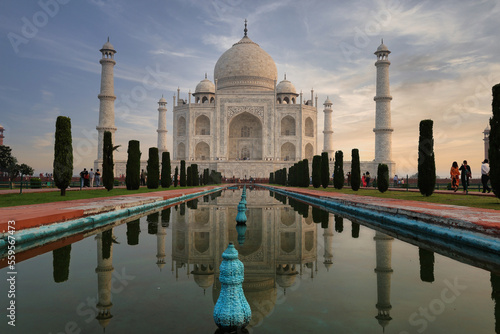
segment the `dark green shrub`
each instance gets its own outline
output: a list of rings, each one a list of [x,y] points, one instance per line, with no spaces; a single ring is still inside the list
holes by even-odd
[[[192,182],[192,186],[199,186],[199,182],[198,165],[196,164],[192,164],[191,166]]]
[[[56,121],[56,125],[54,149],[53,174],[55,184],[61,191],[61,196],[65,196],[66,188],[70,185],[73,173],[73,155],[71,129],[71,120],[69,117],[59,116]]]
[[[185,187],[186,185],[186,169],[185,160],[181,160],[180,174],[180,178],[179,182],[181,187]]]
[[[140,145],[139,141],[135,140],[130,140],[128,146],[128,151],[127,149],[128,157],[126,167],[126,177],[125,181],[127,190],[135,190],[139,189],[140,185],[140,160],[141,154],[140,149]]]
[[[157,189],[159,186],[159,157],[158,148],[154,147],[150,147],[152,148],[149,148],[149,157],[147,163],[147,188],[150,189]]]
[[[130,245],[138,245],[139,241],[140,227],[140,220],[138,219],[127,223],[127,233],[126,231],[127,239],[127,244]]]
[[[274,184],[274,174],[275,173],[271,172],[269,178],[269,182],[270,184]]]
[[[500,83],[492,87],[492,93],[493,97],[492,102],[492,113],[493,115],[490,121],[489,150],[488,155],[490,167],[490,173],[491,187],[497,198],[500,198]]]
[[[356,191],[360,188],[361,180],[360,161],[359,154],[359,150],[357,149],[353,149],[352,152],[351,173],[351,186],[352,190]]]
[[[171,186],[172,182],[171,174],[171,170],[170,153],[168,152],[163,152],[162,155],[162,160],[161,181],[161,187],[164,188],[168,188]]]
[[[113,151],[117,148],[113,148],[112,135],[110,131],[104,131],[103,148],[103,165],[102,182],[105,188],[109,191],[113,189],[114,185],[114,170]]]
[[[192,186],[192,166],[188,166],[186,172],[186,186]]]
[[[377,184],[375,185],[374,183],[373,187],[378,187],[378,190],[382,193],[383,193],[388,190],[389,184],[389,170],[387,165],[385,164],[380,164],[378,165],[377,174]]]
[[[32,177],[31,179],[30,177],[30,188],[33,189],[41,188],[42,187],[41,183],[41,179],[36,177]]]
[[[53,250],[53,278],[55,283],[61,283],[67,281],[69,277],[69,271],[71,252],[71,243],[70,245],[64,246],[58,249]]]
[[[337,189],[342,189],[344,185],[344,181],[343,160],[343,153],[342,151],[338,151],[336,152],[335,152],[334,173],[334,187]]]
[[[319,188],[322,184],[322,157],[318,155],[313,156],[312,169],[312,184],[314,188]]]
[[[434,150],[433,131],[433,120],[422,120],[420,123],[420,130],[418,152],[418,187],[422,195],[426,196],[430,196],[434,191],[436,180],[436,174]]]
[[[329,163],[329,159],[328,152],[323,152],[321,156],[321,184],[323,188],[327,188],[329,184],[330,178]]]

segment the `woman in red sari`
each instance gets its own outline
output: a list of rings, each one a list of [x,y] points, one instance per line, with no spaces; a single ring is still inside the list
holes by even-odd
[[[454,161],[451,168],[450,172],[451,180],[451,186],[455,193],[458,189],[459,183],[460,170],[459,172],[458,163],[455,161]]]

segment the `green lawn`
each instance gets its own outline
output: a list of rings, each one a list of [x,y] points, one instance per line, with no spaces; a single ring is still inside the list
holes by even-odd
[[[454,205],[489,209],[500,210],[500,199],[493,197],[488,197],[468,195],[454,193],[452,194],[441,194],[435,193],[428,197],[423,196],[418,192],[394,191],[389,191],[382,193],[375,189],[366,189],[360,188],[357,192],[349,188],[338,190],[332,187],[325,188],[317,188],[309,187],[309,189],[320,190],[330,192],[336,192],[353,195],[378,197],[383,198],[389,198],[405,200],[411,200],[442,204],[449,204]]]
[[[77,190],[67,191],[65,196],[61,196],[59,191],[48,192],[28,193],[18,194],[20,193],[0,195],[0,207],[7,207],[23,205],[47,203],[53,202],[104,197],[126,195],[162,191],[174,190],[192,188],[194,187],[174,187],[172,186],[168,188],[149,189],[146,187],[142,187],[137,190],[128,190],[124,188],[115,188],[109,191],[103,188],[88,190]]]

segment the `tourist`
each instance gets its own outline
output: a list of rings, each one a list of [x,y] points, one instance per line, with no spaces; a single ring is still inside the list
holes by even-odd
[[[365,179],[366,183],[366,187],[370,187],[370,174],[367,170]]]
[[[90,181],[90,186],[93,187],[94,185],[95,172],[94,174],[92,167],[89,173]]]
[[[87,173],[86,168],[84,168],[83,171],[80,172],[80,188],[83,188],[84,187],[85,173]]]
[[[462,165],[459,169],[461,172],[461,180],[463,188],[465,193],[468,194],[469,179],[471,178],[471,169],[466,160],[464,160]]]
[[[365,187],[366,187],[366,177],[364,172],[361,179],[362,183],[362,186]]]
[[[101,178],[101,174],[99,170],[100,169],[96,169],[95,176],[96,187],[99,187],[100,185]]]
[[[86,187],[90,187],[90,177],[88,171],[85,170],[84,177],[84,186]]]
[[[347,186],[351,186],[351,172],[348,172],[347,175]]]
[[[491,192],[491,188],[488,187],[489,176],[490,170],[489,161],[488,159],[484,159],[481,166],[481,181],[483,186],[483,190],[482,193],[485,193],[486,191],[489,193]]]
[[[141,169],[140,180],[140,184],[141,186],[145,186],[146,184],[146,180],[145,176],[144,169]]]
[[[460,172],[458,168],[458,164],[455,160],[452,164],[451,170],[450,171],[451,183],[451,187],[454,191],[455,193],[458,189]]]
[[[395,175],[393,181],[394,183],[394,187],[397,187],[398,185],[398,177],[399,176]]]

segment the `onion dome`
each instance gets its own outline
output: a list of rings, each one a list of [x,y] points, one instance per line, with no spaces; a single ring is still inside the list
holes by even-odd
[[[216,64],[214,70],[214,78],[217,82],[217,89],[235,89],[242,88],[247,89],[274,90],[274,83],[277,78],[277,70],[276,65],[272,57],[257,44],[250,39],[246,34],[246,27],[245,29],[245,35],[242,39],[221,55]]]
[[[332,105],[332,102],[329,98],[328,96],[324,103],[325,106],[330,105]]]
[[[290,81],[286,80],[286,76],[285,79],[280,82],[276,87],[277,94],[291,94],[298,95],[294,86]]]
[[[205,79],[204,79],[196,86],[194,95],[195,94],[202,93],[209,93],[214,94],[215,92],[215,85],[209,80],[208,80],[205,75]]]
[[[388,54],[392,52],[390,51],[389,51],[388,47],[383,43],[383,39],[382,38],[381,43],[377,49],[377,52],[376,50],[375,54],[382,53],[386,53]]]
[[[159,103],[167,103],[166,99],[162,96],[162,97],[159,101]]]

